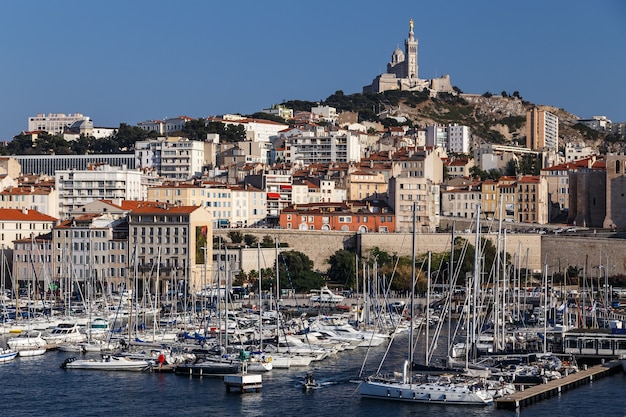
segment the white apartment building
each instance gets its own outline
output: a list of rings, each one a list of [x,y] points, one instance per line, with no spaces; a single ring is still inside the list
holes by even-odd
[[[89,121],[89,117],[79,113],[70,114],[56,113],[54,114],[51,113],[47,114],[38,114],[35,116],[28,118],[28,131],[44,131],[53,134],[61,134],[73,124],[78,121]]]
[[[147,195],[147,188],[144,184],[142,171],[130,170],[124,167],[113,167],[109,165],[94,165],[90,170],[60,170],[55,173],[55,181],[58,192],[59,218],[65,218],[70,212],[78,207],[91,202],[104,199],[113,201],[132,200],[145,200]]]
[[[311,108],[311,113],[318,116],[323,120],[330,123],[335,124],[338,117],[336,108],[328,106],[316,106]]]
[[[193,141],[186,138],[178,137],[162,137],[155,139],[135,142],[135,158],[138,167],[154,169],[159,175],[167,179],[178,180],[184,180],[203,175],[204,159],[204,143],[200,141]]]
[[[471,138],[470,127],[461,125],[455,124],[453,125],[448,125],[448,152],[457,153],[469,153],[470,151]]]
[[[166,118],[162,120],[150,120],[137,123],[138,127],[149,132],[155,131],[160,135],[166,135],[170,133],[182,130],[187,122],[194,119],[186,116],[180,116],[173,118]]]
[[[471,135],[469,127],[456,124],[451,124],[446,126],[434,125],[428,125],[425,129],[425,142],[426,146],[440,147],[444,148],[447,152],[456,153],[467,153],[470,151]]]
[[[279,132],[289,127],[288,125],[268,120],[260,119],[251,119],[235,115],[224,115],[220,118],[208,118],[209,121],[222,123],[226,125],[239,125],[243,126],[246,133],[246,140],[254,142],[269,142],[278,136]]]
[[[589,146],[587,146],[583,143],[567,143],[565,146],[565,162],[573,162],[578,160],[585,159],[597,153]]]
[[[311,135],[297,135],[291,136],[285,139],[285,156],[288,163],[306,165],[319,163],[328,164],[335,162],[359,162],[361,157],[360,133],[342,130],[330,132],[326,130],[323,135],[309,136]]]

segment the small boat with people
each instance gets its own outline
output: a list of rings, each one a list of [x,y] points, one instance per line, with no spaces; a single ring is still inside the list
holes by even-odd
[[[302,382],[303,389],[308,390],[317,389],[321,387],[321,384],[320,384],[316,381],[312,372],[307,372],[305,378]]]

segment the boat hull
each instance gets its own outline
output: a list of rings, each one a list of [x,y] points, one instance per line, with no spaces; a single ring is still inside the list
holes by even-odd
[[[359,386],[359,392],[362,397],[388,400],[414,402],[437,403],[468,405],[487,405],[493,403],[493,397],[484,390],[472,390],[465,387],[443,387],[436,384],[416,384],[394,383],[367,381],[362,381]]]

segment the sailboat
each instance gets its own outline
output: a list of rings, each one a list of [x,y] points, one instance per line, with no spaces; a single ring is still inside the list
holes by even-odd
[[[359,392],[362,397],[399,401],[450,404],[485,405],[493,403],[493,396],[487,389],[482,380],[478,379],[470,379],[448,375],[432,376],[414,375],[411,368],[413,357],[414,326],[412,319],[409,330],[408,356],[403,365],[401,377],[376,374],[367,378],[359,384]],[[414,311],[414,297],[416,272],[415,267],[416,235],[416,216],[413,217],[412,266],[412,281],[410,295],[410,312]],[[412,212],[416,212],[415,202]]]

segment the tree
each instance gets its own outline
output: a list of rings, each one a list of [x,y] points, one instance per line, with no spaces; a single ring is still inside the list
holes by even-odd
[[[474,178],[479,178],[482,180],[480,181],[485,181],[489,176],[488,172],[484,170],[480,169],[480,167],[476,166],[474,166],[470,168],[470,175]]]
[[[133,152],[136,141],[142,141],[150,137],[157,137],[159,133],[155,131],[151,132],[148,132],[137,126],[131,126],[125,123],[121,123],[116,133],[112,137],[118,144],[121,152]]]
[[[202,118],[191,120],[186,122],[182,130],[182,135],[192,140],[198,140],[205,141],[209,130],[207,124],[206,119]]]
[[[355,253],[349,250],[341,249],[336,252],[328,258],[329,268],[327,274],[330,280],[337,283],[340,283],[347,287],[354,287],[354,282],[356,274],[356,262]]]
[[[238,231],[229,231],[227,235],[231,241],[231,242],[235,244],[239,244],[243,242],[244,238],[242,233]]]
[[[256,244],[258,240],[256,236],[249,234],[245,234],[243,237],[244,240],[246,245],[249,247],[251,247],[255,245]]]
[[[505,167],[504,174],[504,175],[509,176],[516,176],[519,169],[518,163],[516,159],[512,158],[507,163]]]
[[[519,165],[519,172],[523,175],[539,175],[541,168],[541,162],[540,158],[530,154],[524,154],[520,160]]]
[[[488,171],[489,178],[494,179],[492,180],[498,181],[502,174],[501,174],[500,170],[496,168],[493,168]]]
[[[275,246],[274,239],[269,235],[264,235],[261,242],[261,247],[266,248],[270,248]]]
[[[321,288],[324,284],[324,278],[318,273],[312,270],[313,263],[308,256],[300,252],[291,250],[280,253],[279,266],[280,277],[286,277],[289,282],[289,286],[285,285],[280,287],[287,287],[291,286],[295,291],[309,291],[314,288]]]

